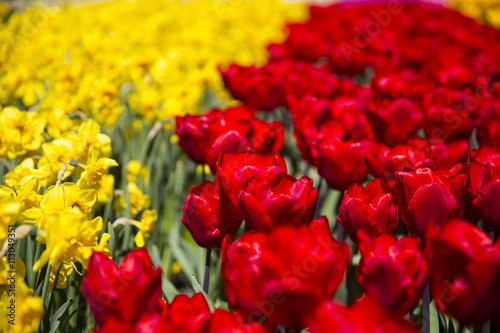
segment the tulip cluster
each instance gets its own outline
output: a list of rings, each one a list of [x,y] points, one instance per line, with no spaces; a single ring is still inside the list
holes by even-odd
[[[208,302],[201,292],[189,297],[182,294],[177,296],[167,305],[162,297],[161,288],[161,280],[162,272],[160,268],[154,268],[147,251],[143,249],[130,251],[119,267],[103,253],[95,252],[91,258],[87,272],[82,285],[82,291],[86,298],[96,322],[99,326],[97,333],[126,332],[166,332],[215,333],[225,331],[251,333],[265,333],[264,329],[259,323],[246,324],[241,317],[222,309],[217,309],[211,313]]]
[[[464,325],[478,325],[491,318],[498,318],[499,296],[496,283],[500,277],[496,269],[479,267],[496,267],[499,242],[495,243],[480,228],[500,232],[497,203],[500,183],[499,145],[500,99],[500,53],[495,45],[500,41],[500,32],[438,5],[390,1],[384,4],[339,4],[326,7],[310,7],[310,21],[288,25],[289,35],[283,44],[270,44],[271,60],[264,66],[232,66],[220,69],[225,83],[232,95],[250,107],[269,112],[279,107],[287,107],[293,120],[296,143],[303,159],[315,168],[332,189],[345,191],[339,210],[338,221],[346,230],[351,240],[358,245],[361,257],[356,273],[360,287],[369,298],[384,305],[386,309],[400,314],[410,311],[421,299],[427,282],[438,310],[452,316]],[[229,264],[222,265],[228,299],[233,308],[247,315],[263,314],[256,306],[259,301],[248,303],[248,299],[268,301],[272,290],[287,295],[286,288],[275,282],[268,288],[266,268],[257,265],[253,274],[253,261],[266,246],[244,234],[233,246],[242,242],[240,250],[225,250]],[[305,319],[310,313],[297,314],[283,302],[267,319],[289,328],[316,327],[334,324],[325,318],[342,315],[347,322],[348,310],[332,304],[322,305],[319,323]],[[269,225],[269,217],[252,205],[251,213],[243,216],[250,229],[260,222]],[[309,309],[316,309],[318,304],[312,288],[300,301]],[[254,191],[260,189],[260,196],[272,201],[273,195],[252,180],[248,180]],[[238,278],[244,281],[246,295],[235,291]],[[226,270],[240,265],[246,266],[245,281],[237,270]],[[265,231],[272,237],[279,233],[272,222]],[[398,239],[394,237],[399,227],[406,235]],[[285,308],[289,316],[280,318],[280,308]],[[372,300],[356,303],[352,309],[360,307]],[[240,210],[250,205],[240,200]],[[280,264],[268,264],[275,271]],[[297,218],[287,218],[295,226]],[[300,240],[306,243],[306,231]],[[280,244],[272,248],[287,248]]]

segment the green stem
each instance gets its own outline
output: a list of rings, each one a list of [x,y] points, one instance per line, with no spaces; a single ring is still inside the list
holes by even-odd
[[[207,249],[206,252],[205,272],[204,280],[203,284],[203,288],[204,292],[208,295],[209,287],[210,274],[211,254],[211,249]]]
[[[48,292],[48,286],[50,278],[51,268],[52,267],[50,263],[51,262],[49,262],[46,267],[46,271],[45,276],[43,283],[42,292],[41,298],[44,304],[46,303],[46,296]]]
[[[321,177],[320,176],[319,181],[317,187],[318,195],[318,199],[316,207],[315,217],[313,218],[318,219],[320,215],[321,204],[322,202],[321,189],[323,181],[323,178]]]
[[[422,333],[430,333],[430,297],[429,284],[427,284],[424,291],[423,298],[422,310],[423,314],[423,326]]]

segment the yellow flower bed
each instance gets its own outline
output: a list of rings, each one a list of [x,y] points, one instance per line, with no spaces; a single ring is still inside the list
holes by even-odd
[[[500,28],[500,2],[497,0],[453,0],[451,4],[452,8],[456,9],[464,14],[474,18],[480,21],[490,24],[495,27]]]
[[[103,3],[54,7],[34,7],[21,14],[15,13],[0,29],[0,105],[15,105],[27,108],[35,106],[46,114],[51,136],[71,128],[72,122],[65,117],[80,110],[109,128],[118,120],[126,105],[149,122],[157,120],[201,111],[203,95],[210,91],[226,104],[231,101],[216,68],[233,63],[244,64],[264,64],[268,57],[267,44],[285,39],[284,22],[306,20],[307,10],[306,5],[288,5],[275,0],[201,0],[185,1],[144,0],[140,1],[115,1]]]

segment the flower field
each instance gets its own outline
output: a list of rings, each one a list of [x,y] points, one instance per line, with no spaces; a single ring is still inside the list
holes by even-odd
[[[144,0],[70,3],[58,0],[30,5],[25,11],[0,3],[0,332],[74,332],[119,333],[174,332],[233,333],[416,332],[500,332],[500,52],[499,7],[495,1],[450,1],[446,6],[417,1],[364,1],[317,5],[283,3],[277,0]]]

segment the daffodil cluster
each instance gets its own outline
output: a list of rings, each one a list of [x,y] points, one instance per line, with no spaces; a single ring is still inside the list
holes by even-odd
[[[127,189],[130,205],[130,214],[131,218],[125,218],[119,219],[115,226],[122,224],[131,225],[139,229],[134,239],[134,241],[137,247],[144,247],[145,240],[149,238],[158,217],[156,210],[152,209],[148,209],[151,203],[149,195],[144,193],[143,189],[147,187],[149,180],[149,171],[146,166],[142,166],[140,162],[136,160],[131,160],[127,165],[127,173],[126,177],[127,183]],[[118,193],[114,201],[114,209],[118,212],[124,212],[128,207],[125,193]],[[134,220],[140,213],[142,221]]]
[[[41,297],[33,297],[34,291],[28,287],[24,281],[26,273],[26,268],[24,262],[18,258],[8,261],[6,256],[0,259],[0,331],[7,333],[20,333],[33,332],[37,329],[43,314],[43,305]]]
[[[287,5],[275,0],[198,0],[186,1],[140,0],[136,1],[115,1],[83,5],[35,6],[22,13],[14,13],[0,29],[0,105],[14,105],[39,109],[43,116],[38,122],[47,121],[50,136],[57,138],[59,134],[72,127],[74,120],[65,117],[71,114],[89,115],[108,128],[114,124],[127,107],[149,122],[202,111],[202,99],[213,95],[223,103],[230,103],[230,97],[218,72],[218,67],[236,63],[243,65],[264,64],[268,58],[267,45],[271,42],[280,42],[285,38],[284,22],[306,19],[308,9],[303,5]]]
[[[114,176],[108,173],[110,167],[119,165],[111,157],[111,139],[101,132],[101,125],[93,119],[80,120],[80,124],[74,123],[70,129],[59,133],[55,139],[50,136],[49,123],[38,110],[22,111],[11,105],[0,110],[0,156],[11,169],[5,176],[5,185],[0,185],[0,245],[4,244],[9,236],[7,231],[20,225],[30,225],[37,228],[37,241],[46,246],[32,269],[36,272],[47,263],[51,262],[51,279],[49,289],[56,283],[59,288],[65,288],[67,275],[71,273],[76,262],[80,262],[85,268],[91,255],[95,251],[109,252],[108,242],[110,235],[104,232],[100,238],[103,225],[102,217],[93,218],[92,211],[98,203],[105,203],[109,201],[114,189]]]
[[[453,0],[451,3],[452,7],[457,10],[468,16],[472,17],[478,20],[483,22],[488,23],[500,29],[500,2],[496,0]]]

